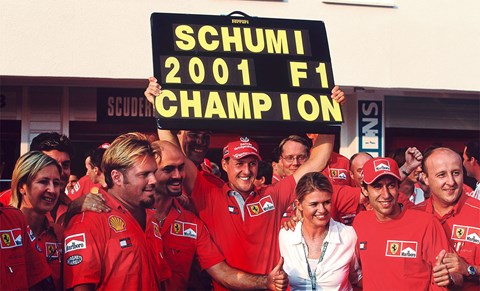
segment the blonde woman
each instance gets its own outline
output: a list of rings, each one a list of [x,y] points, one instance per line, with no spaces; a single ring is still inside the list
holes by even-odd
[[[356,254],[355,247],[357,237],[353,228],[331,219],[332,197],[333,190],[330,182],[324,175],[318,172],[312,172],[304,175],[298,182],[296,186],[296,197],[295,204],[302,218],[293,231],[282,229],[279,236],[280,251],[285,260],[283,268],[288,275],[291,290],[352,290],[352,284],[358,284],[361,278],[361,272]]]
[[[27,223],[30,227],[29,238],[35,246],[36,250],[43,255],[51,269],[54,283],[57,290],[63,289],[62,274],[62,262],[63,228],[52,221],[49,213],[55,206],[60,195],[60,182],[61,168],[57,161],[39,151],[30,151],[19,158],[16,163],[12,176],[12,194],[10,205],[20,209],[26,218]]]

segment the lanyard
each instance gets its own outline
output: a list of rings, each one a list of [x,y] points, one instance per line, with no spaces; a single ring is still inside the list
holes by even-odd
[[[316,268],[314,272],[311,271],[310,265],[308,261],[308,258],[305,246],[306,243],[302,243],[302,245],[304,252],[307,265],[308,274],[310,278],[312,287],[312,290],[316,290],[316,274],[315,276],[316,270]],[[322,262],[326,252],[326,250],[328,246],[328,241],[324,241],[322,248],[322,252],[318,262],[317,266],[317,268],[321,261]]]

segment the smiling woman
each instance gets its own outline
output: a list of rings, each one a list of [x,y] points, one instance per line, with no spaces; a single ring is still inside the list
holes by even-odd
[[[45,255],[45,258],[50,267],[56,290],[61,290],[63,286],[61,273],[62,263],[62,254],[63,228],[59,225],[49,220],[49,212],[53,210],[60,194],[60,174],[62,170],[56,160],[38,151],[30,151],[23,155],[17,160],[12,176],[12,197],[10,203],[11,206],[18,208],[22,211],[30,227],[29,238],[23,239],[29,239],[40,253]]]

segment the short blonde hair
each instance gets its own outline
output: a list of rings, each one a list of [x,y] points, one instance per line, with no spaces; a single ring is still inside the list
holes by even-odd
[[[114,170],[117,170],[123,173],[129,168],[135,165],[136,159],[139,157],[145,157],[150,156],[155,157],[155,152],[151,146],[150,138],[140,132],[133,132],[120,135],[114,140],[104,154],[102,161],[102,170],[105,174],[105,178],[108,188],[112,188],[114,184],[110,173]]]
[[[48,166],[53,165],[58,169],[60,176],[63,170],[56,160],[45,154],[39,151],[30,151],[18,158],[13,171],[11,185],[12,197],[11,195],[10,205],[16,208],[20,208],[22,202],[23,196],[20,192],[20,187],[25,184],[30,187],[33,180],[40,171],[44,168]]]

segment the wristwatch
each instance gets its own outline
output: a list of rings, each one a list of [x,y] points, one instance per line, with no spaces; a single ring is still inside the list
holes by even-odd
[[[472,277],[477,275],[477,271],[475,267],[476,266],[470,265],[467,267],[467,271],[470,277]]]

